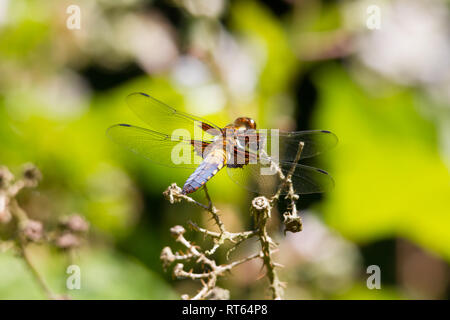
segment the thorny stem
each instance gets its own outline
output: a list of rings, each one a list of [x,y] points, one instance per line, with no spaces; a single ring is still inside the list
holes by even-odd
[[[188,221],[188,223],[192,228],[194,230],[201,233],[214,239],[219,239],[228,240],[234,244],[237,244],[242,241],[250,238],[258,234],[257,230],[253,230],[235,233],[229,232],[225,230],[223,233],[220,233],[208,230],[199,226],[195,223],[191,221]]]
[[[212,215],[222,234],[226,232],[223,222],[220,219],[217,213],[218,213],[218,211],[214,206],[208,192],[207,187],[205,184],[204,187],[203,187],[205,195],[209,203],[209,206],[208,204],[209,211]]]
[[[175,261],[188,261],[196,259],[196,263],[204,264],[210,270],[200,273],[188,272],[183,269],[185,265],[178,263],[173,270],[173,274],[178,278],[189,278],[193,280],[201,280],[202,288],[191,300],[206,299],[212,296],[215,289],[219,289],[216,284],[218,278],[236,266],[256,258],[261,258],[267,271],[266,275],[269,280],[273,299],[282,299],[284,285],[279,279],[275,267],[283,267],[272,259],[277,245],[268,234],[267,225],[273,207],[286,187],[287,193],[285,199],[289,200],[289,211],[284,213],[285,231],[298,232],[302,229],[301,220],[297,213],[296,202],[299,197],[295,192],[292,181],[292,177],[304,146],[304,142],[300,142],[294,162],[286,176],[279,166],[272,162],[282,182],[274,195],[268,199],[262,195],[253,199],[251,208],[255,221],[256,229],[237,233],[228,232],[220,218],[218,211],[214,206],[206,186],[203,187],[208,202],[207,206],[181,193],[181,189],[174,183],[163,193],[171,203],[179,202],[183,200],[196,205],[210,212],[220,232],[211,231],[201,227],[192,221],[188,222],[192,229],[214,239],[214,246],[209,250],[203,252],[199,247],[195,246],[183,236],[185,229],[179,225],[170,229],[177,241],[189,251],[185,254],[173,253],[169,247],[165,247],[160,255],[165,268]],[[215,261],[209,257],[228,240],[234,246],[228,250],[227,255],[241,243],[254,236],[258,237],[262,249],[257,253],[225,265],[217,265]],[[189,299],[188,295],[183,295],[183,299]],[[221,296],[218,298],[228,298],[228,296]]]
[[[288,191],[285,199],[289,200],[288,211],[283,214],[284,220],[283,222],[285,226],[284,235],[287,231],[294,232],[300,232],[302,229],[302,223],[297,211],[296,202],[299,198],[298,194],[295,194],[295,192],[292,181],[292,177],[302,153],[304,145],[304,142],[300,142],[297,151],[296,156],[292,165],[287,175],[285,177],[279,166],[275,166],[282,182],[274,196],[270,199],[272,207],[278,200],[281,193],[287,186]]]
[[[277,201],[283,190],[284,190],[287,184],[288,187],[290,192],[294,193],[292,182],[292,176],[296,168],[296,166],[299,160],[304,146],[304,142],[301,141],[297,150],[296,156],[294,160],[293,164],[288,173],[286,177],[279,166],[272,162],[272,164],[275,168],[282,182],[276,192],[274,196],[272,196],[271,201]]]
[[[271,216],[271,212],[272,208],[268,199],[262,196],[255,198],[252,202],[252,207],[256,224],[258,228],[258,235],[261,246],[261,251],[263,259],[263,263],[266,268],[273,299],[281,299],[283,294],[282,284],[279,280],[277,273],[275,269],[276,266],[273,260],[272,255],[273,252],[271,246],[276,247],[276,245],[267,232],[267,224],[268,220]]]
[[[186,272],[182,263],[178,263],[174,268],[173,273],[177,278],[189,278],[193,280],[202,280],[203,287],[191,300],[205,299],[211,294],[213,289],[215,288],[218,277],[223,275],[228,271],[237,266],[250,260],[260,257],[259,253],[234,262],[226,265],[217,265],[215,261],[207,257],[207,255],[200,250],[184,237],[185,229],[180,226],[176,226],[171,229],[172,235],[175,237],[176,241],[180,243],[188,250],[188,254],[184,255],[172,255],[172,261],[181,261],[185,260],[187,261],[196,258],[196,262],[206,265],[210,270],[202,273]],[[170,248],[166,247],[161,256],[163,259],[163,255],[166,254],[165,259],[171,256]],[[183,298],[188,299],[188,296],[184,295]],[[207,280],[206,283],[203,279]]]

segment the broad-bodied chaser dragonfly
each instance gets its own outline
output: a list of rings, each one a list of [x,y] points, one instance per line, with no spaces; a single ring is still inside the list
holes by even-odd
[[[269,194],[282,182],[273,165],[285,173],[296,167],[292,177],[292,183],[297,194],[319,193],[328,190],[334,186],[333,179],[323,170],[296,163],[300,159],[309,158],[335,146],[338,138],[328,130],[315,130],[292,132],[281,132],[277,130],[256,129],[256,121],[246,117],[237,118],[233,123],[222,128],[206,120],[184,112],[180,112],[144,93],[132,93],[127,98],[128,105],[141,119],[149,125],[150,129],[126,124],[117,124],[108,129],[107,134],[116,143],[156,163],[170,167],[196,169],[186,181],[182,190],[184,194],[192,193],[200,188],[224,167],[233,181],[249,190]],[[303,147],[298,157],[298,151],[301,141]]]

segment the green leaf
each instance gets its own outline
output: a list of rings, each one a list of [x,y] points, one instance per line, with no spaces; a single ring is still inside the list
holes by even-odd
[[[361,242],[368,242],[383,238],[395,236],[404,237],[437,253],[450,260],[450,216],[447,211],[450,206],[450,178],[448,169],[439,154],[434,124],[420,115],[416,107],[417,102],[413,93],[409,90],[398,88],[389,94],[383,95],[367,92],[353,82],[342,68],[332,65],[318,73],[315,81],[320,89],[320,100],[318,111],[315,115],[317,127],[330,130],[337,134],[340,142],[335,151],[325,155],[331,164],[330,173],[335,177],[336,189],[326,196],[324,210],[328,223],[349,238]]]

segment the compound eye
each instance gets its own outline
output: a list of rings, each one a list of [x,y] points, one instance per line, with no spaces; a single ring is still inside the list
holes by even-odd
[[[256,123],[253,119],[249,118],[248,117],[248,121],[247,125],[248,129],[256,129]]]
[[[254,120],[250,118],[243,118],[243,122],[247,130],[248,129],[256,129],[256,124]]]
[[[234,123],[236,127],[245,127],[245,129],[256,129],[256,124],[254,120],[250,118],[244,117],[240,117],[235,120]]]

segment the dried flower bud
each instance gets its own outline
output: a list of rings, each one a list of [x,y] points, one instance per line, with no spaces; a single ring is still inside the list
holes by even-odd
[[[30,163],[24,165],[23,174],[23,178],[26,186],[29,187],[36,187],[38,184],[42,179],[42,175],[38,168],[34,165]]]
[[[175,256],[172,251],[170,247],[164,247],[160,255],[160,259],[162,262],[164,270],[166,270],[175,260]]]
[[[252,200],[252,207],[259,211],[261,211],[266,210],[270,208],[270,204],[268,199],[266,197],[262,196],[258,197],[257,197]]]
[[[87,232],[89,228],[89,223],[81,216],[76,214],[68,217],[63,218],[60,223],[63,227],[73,232],[80,233]]]
[[[176,238],[181,235],[185,233],[186,232],[185,228],[179,225],[177,225],[173,227],[170,230],[171,234]]]
[[[57,238],[55,242],[56,246],[62,249],[68,249],[72,248],[79,247],[81,243],[80,239],[75,235],[71,233],[65,233],[63,234]]]
[[[173,275],[178,278],[184,278],[184,269],[183,271],[184,265],[182,263],[177,263],[173,269]]]
[[[6,189],[14,178],[14,175],[10,172],[8,168],[4,166],[0,166],[0,190],[2,189]]]
[[[302,231],[302,222],[300,217],[295,215],[291,215],[291,213],[290,212],[286,212],[282,215],[284,216],[284,220],[283,222],[285,226],[284,235],[288,231],[295,233],[298,232]]]
[[[30,241],[36,242],[40,240],[43,236],[43,226],[41,222],[33,220],[26,220],[25,225],[22,230],[24,236]]]
[[[172,204],[178,202],[179,202],[182,200],[179,196],[181,193],[182,195],[182,189],[179,187],[174,183],[175,184],[173,184],[167,188],[167,190],[163,192],[164,197]]]
[[[252,200],[252,211],[254,215],[255,221],[258,225],[263,222],[269,218],[270,218],[271,212],[271,208],[269,200],[265,197],[263,196],[259,196],[261,197],[257,197]]]

